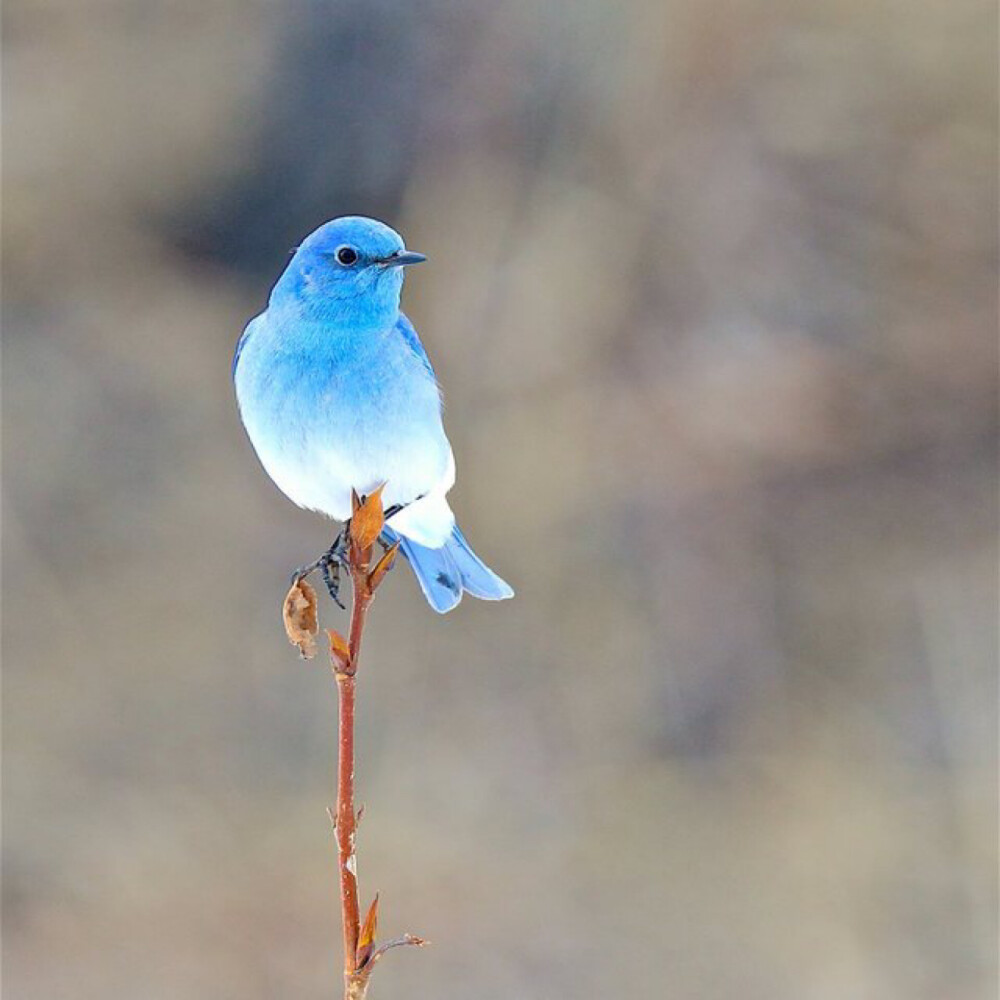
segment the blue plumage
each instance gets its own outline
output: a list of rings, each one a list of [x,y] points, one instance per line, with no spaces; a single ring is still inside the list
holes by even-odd
[[[451,536],[444,546],[435,549],[423,546],[387,528],[384,533],[391,542],[400,541],[402,551],[412,567],[426,598],[433,608],[441,613],[449,611],[459,603],[464,591],[482,599],[495,600],[513,596],[511,588],[475,555],[456,524],[452,529]]]
[[[351,489],[365,495],[384,482],[384,505],[403,505],[386,532],[398,538],[430,604],[441,613],[455,607],[464,591],[484,599],[504,599],[514,592],[475,555],[457,527],[446,497],[455,477],[454,459],[442,424],[440,395],[433,369],[414,327],[399,309],[404,267],[424,259],[406,250],[399,235],[381,222],[350,216],[323,225],[303,242],[271,292],[267,309],[249,323],[235,350],[233,376],[241,417],[263,466],[281,490],[297,504],[345,521],[350,515]]]

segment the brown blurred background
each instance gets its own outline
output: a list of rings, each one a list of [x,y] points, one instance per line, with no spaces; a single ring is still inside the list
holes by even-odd
[[[693,1000],[976,1000],[995,996],[997,798],[996,11],[989,1],[791,0],[477,1],[8,0],[4,12],[4,1000],[254,1000],[337,996],[339,947],[332,841],[324,810],[332,795],[336,696],[323,663],[299,663],[281,631],[278,609],[289,571],[328,544],[331,527],[286,502],[261,471],[238,423],[228,374],[233,344],[303,234],[336,214],[371,213],[398,227],[432,262],[412,274],[404,297],[442,379],[460,476],[452,497],[468,537],[518,590],[516,601],[432,614],[407,569],[393,574],[373,614],[360,683],[361,878],[365,895],[381,889],[384,933],[421,932],[435,947],[385,961],[372,994],[389,999],[683,997]]]

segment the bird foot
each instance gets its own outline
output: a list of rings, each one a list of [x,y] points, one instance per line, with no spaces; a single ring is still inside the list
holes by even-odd
[[[341,568],[347,568],[347,549],[350,532],[351,521],[347,520],[328,550],[316,560],[297,569],[290,577],[293,584],[304,579],[316,571],[320,571],[329,594],[332,599],[341,609],[346,610],[346,606],[340,599]],[[384,521],[388,520],[403,510],[409,504],[393,504],[384,511]],[[389,550],[392,543],[380,535],[378,541],[384,552]]]
[[[299,568],[291,575],[293,584],[302,580],[317,570],[320,571],[331,599],[342,609],[346,610],[346,606],[341,600],[339,594],[340,590],[341,568],[347,565],[347,540],[349,536],[350,524],[349,520],[338,535],[329,549],[315,561]]]

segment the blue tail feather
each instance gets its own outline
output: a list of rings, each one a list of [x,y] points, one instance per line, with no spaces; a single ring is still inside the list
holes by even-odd
[[[440,613],[450,612],[461,600],[463,590],[484,600],[500,600],[513,596],[513,590],[477,557],[456,525],[445,545],[437,549],[428,548],[398,534],[387,526],[382,533],[392,542],[399,541],[403,552],[410,564],[426,598],[433,608]]]

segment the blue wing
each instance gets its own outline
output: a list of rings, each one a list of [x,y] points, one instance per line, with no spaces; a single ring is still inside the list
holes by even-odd
[[[232,363],[231,376],[235,378],[236,371],[240,356],[248,340],[256,321],[261,318],[258,316],[249,322],[240,337],[236,347]]]
[[[436,378],[431,363],[414,327],[404,313],[400,312],[396,325],[396,329],[413,352],[421,361],[432,378]]]

